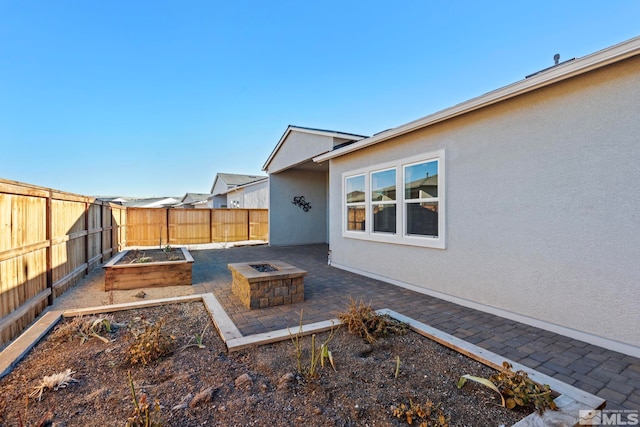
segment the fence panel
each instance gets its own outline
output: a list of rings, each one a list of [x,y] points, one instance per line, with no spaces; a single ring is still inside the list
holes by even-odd
[[[207,243],[211,242],[210,228],[211,215],[209,209],[171,209],[169,212],[168,224],[169,234],[169,244],[190,244]]]
[[[60,295],[79,280],[87,269],[87,226],[88,222],[86,202],[78,200],[66,200],[52,199],[51,204],[51,258],[52,278],[54,298]]]
[[[249,212],[249,240],[268,240],[268,209],[250,209]]]
[[[249,233],[248,214],[248,209],[211,209],[211,234],[213,242],[230,242],[248,240]]]
[[[115,223],[114,225],[116,228],[114,235],[116,240],[114,243],[114,253],[112,253],[112,256],[121,251],[127,246],[128,231],[127,228],[127,213],[128,209],[124,208],[120,208],[112,207],[112,213]]]
[[[168,209],[164,208],[127,208],[127,246],[162,246],[167,244],[169,240],[168,235],[167,213]]]
[[[46,214],[47,200],[25,194],[9,194],[0,192],[0,319],[9,319],[0,324],[0,343],[6,342],[19,334],[46,306],[49,293],[47,286],[47,257]]]

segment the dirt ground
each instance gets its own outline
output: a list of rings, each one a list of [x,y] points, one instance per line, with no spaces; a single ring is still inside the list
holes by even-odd
[[[333,354],[336,372],[327,364],[318,368],[316,377],[309,377],[311,337],[301,338],[303,372],[299,374],[295,347],[290,340],[228,354],[201,302],[168,305],[113,313],[113,322],[122,326],[104,334],[109,340],[108,344],[94,337],[82,344],[79,340],[55,342],[49,333],[8,376],[0,380],[0,426],[36,426],[43,418],[51,421],[41,425],[72,426],[123,426],[135,409],[127,374],[130,370],[137,396],[145,393],[150,403],[157,401],[160,406],[156,415],[164,426],[195,426],[206,425],[229,426],[297,425],[312,426],[408,426],[406,417],[394,417],[394,409],[403,405],[433,403],[432,425],[437,425],[439,410],[450,426],[510,426],[529,413],[510,411],[501,407],[496,393],[473,382],[458,390],[456,384],[461,375],[468,373],[488,377],[493,370],[414,333],[387,336],[371,344],[341,328],[327,346]],[[132,340],[132,332],[144,322],[157,323],[162,319],[164,323],[163,331],[175,337],[174,350],[171,354],[144,365],[132,365],[127,359],[127,352]],[[39,401],[28,397],[46,376],[62,372],[69,368],[75,380],[57,391],[46,389]],[[317,336],[317,346],[329,337],[327,332]],[[204,348],[193,345],[201,334]],[[415,417],[412,425],[419,425],[424,419]],[[395,377],[398,358],[401,364]]]

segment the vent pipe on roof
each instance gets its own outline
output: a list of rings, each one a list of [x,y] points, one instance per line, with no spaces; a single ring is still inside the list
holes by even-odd
[[[554,61],[555,65],[558,65],[559,64],[560,54],[559,55],[558,53],[554,55]]]

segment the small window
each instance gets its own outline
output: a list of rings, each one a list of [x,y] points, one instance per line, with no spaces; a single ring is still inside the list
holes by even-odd
[[[346,190],[345,192],[346,196],[347,218],[346,223],[348,231],[365,231],[366,206],[365,201],[365,176],[363,175],[356,176],[347,178],[345,182]]]
[[[373,222],[373,232],[396,233],[396,169],[389,169],[382,171],[371,173],[371,199]]]
[[[404,167],[405,213],[406,234],[409,235],[439,237],[438,219],[439,203],[438,194],[438,159],[406,166]]]

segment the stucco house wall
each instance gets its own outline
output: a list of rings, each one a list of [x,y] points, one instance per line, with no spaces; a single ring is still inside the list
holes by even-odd
[[[226,196],[227,198],[226,206],[233,208],[246,208],[250,209],[257,208],[269,208],[268,179],[255,184],[250,184],[228,192]]]
[[[269,213],[270,235],[270,245],[273,246],[326,243],[327,231],[327,222],[326,218],[327,206],[327,172],[313,172],[295,169],[291,169],[275,174],[270,175],[269,191],[270,205]],[[311,208],[307,213],[298,206],[292,203],[295,196],[304,196],[305,200],[311,204]]]
[[[214,195],[210,196],[207,200],[207,207],[210,208],[226,208],[227,206],[227,198],[226,194],[221,194],[223,195]]]
[[[640,355],[640,287],[640,206],[636,192],[640,182],[640,59],[636,56],[622,61],[359,150],[330,160],[330,244],[333,265],[554,331],[636,356]],[[377,164],[437,151],[444,150],[446,201],[444,250],[348,238],[343,233],[344,176],[361,169],[369,170]]]

